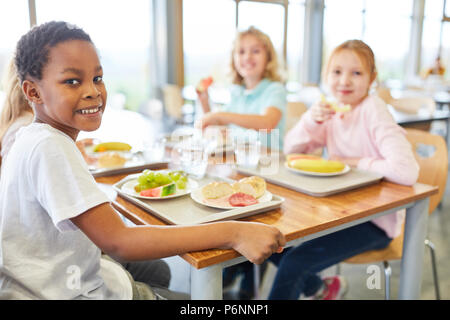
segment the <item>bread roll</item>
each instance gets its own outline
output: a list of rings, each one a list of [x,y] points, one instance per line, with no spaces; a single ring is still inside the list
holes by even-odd
[[[109,152],[105,154],[98,157],[98,167],[102,168],[106,168],[121,167],[126,163],[127,159],[123,157],[116,152]]]
[[[242,184],[248,184],[252,186],[255,191],[255,198],[259,198],[260,197],[265,193],[266,189],[266,183],[264,179],[260,177],[256,176],[249,176],[251,177],[247,177],[240,180],[238,181]]]
[[[233,183],[232,188],[233,186],[234,193],[244,193],[252,196],[256,198],[257,191],[256,190],[251,184],[243,182],[238,181],[238,182]]]
[[[207,199],[215,199],[227,196],[232,194],[234,191],[232,187],[229,183],[223,182],[211,182],[203,187],[202,190],[203,197]]]

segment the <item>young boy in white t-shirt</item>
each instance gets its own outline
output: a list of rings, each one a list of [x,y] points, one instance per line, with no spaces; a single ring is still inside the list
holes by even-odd
[[[111,206],[107,197],[97,186],[75,144],[79,131],[95,131],[100,125],[106,102],[106,91],[103,81],[103,72],[96,50],[89,37],[83,30],[63,22],[49,22],[33,28],[21,38],[17,46],[15,61],[23,91],[33,107],[35,118],[33,124],[19,130],[16,140],[3,164],[0,185],[0,299],[124,299],[157,298],[152,289],[135,282],[121,266],[111,261],[100,259],[101,251],[119,260],[147,260],[212,248],[233,248],[255,263],[260,263],[285,244],[285,239],[276,228],[264,224],[244,222],[222,222],[193,226],[161,226],[127,227]]]

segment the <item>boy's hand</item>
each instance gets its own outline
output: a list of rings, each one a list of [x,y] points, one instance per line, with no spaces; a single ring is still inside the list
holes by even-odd
[[[286,243],[285,237],[283,235],[276,227],[260,223],[247,222],[239,223],[239,224],[234,241],[233,248],[247,258],[251,262],[257,264],[261,264],[274,253],[282,251]]]

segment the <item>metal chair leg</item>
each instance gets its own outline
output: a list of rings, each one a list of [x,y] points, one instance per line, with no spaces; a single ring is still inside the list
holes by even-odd
[[[390,279],[392,272],[392,270],[388,262],[386,261],[383,262],[384,267],[385,277],[385,300],[390,300]]]
[[[261,270],[260,265],[254,264],[253,265],[254,285],[254,286],[254,299],[257,300],[259,299],[260,277]]]
[[[435,291],[436,299],[439,300],[440,300],[440,293],[438,277],[436,260],[435,253],[435,247],[433,243],[428,239],[425,240],[425,245],[429,247],[431,256],[431,260],[433,273],[433,278],[435,287]]]

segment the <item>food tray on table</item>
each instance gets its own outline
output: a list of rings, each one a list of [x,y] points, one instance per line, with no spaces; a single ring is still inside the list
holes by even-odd
[[[145,158],[143,151],[134,151],[130,145],[128,150],[112,149],[108,149],[101,151],[95,151],[95,144],[85,146],[85,154],[93,160],[88,165],[89,170],[94,177],[99,177],[111,175],[129,173],[141,171],[145,169],[155,169],[162,168],[168,165],[169,161],[163,158],[157,161],[151,161]],[[127,145],[125,143],[115,142],[111,143]]]
[[[285,198],[273,194],[271,200],[244,207],[234,207],[227,209],[222,209],[200,204],[192,198],[190,194],[175,198],[152,200],[154,199],[143,199],[132,196],[122,190],[123,186],[132,179],[136,179],[136,175],[129,175],[112,186],[122,198],[124,198],[148,212],[149,212],[170,224],[183,225],[197,224],[217,221],[238,219],[274,209],[280,207]],[[217,181],[234,182],[234,180],[207,175],[202,179],[196,181],[199,189],[200,188],[211,182]]]
[[[384,176],[375,173],[352,168],[344,174],[331,176],[307,175],[295,172],[286,167],[283,155],[281,158],[275,157],[270,160],[265,167],[248,168],[237,166],[237,171],[246,175],[256,175],[262,177],[268,182],[290,189],[316,197],[323,197],[365,186],[379,182]]]
[[[93,166],[89,166],[89,169],[92,175],[96,178],[106,176],[142,171],[145,169],[160,169],[167,166],[169,162],[164,160],[157,162],[147,162],[143,159],[138,159],[140,160],[128,161],[121,167],[105,168],[100,168]]]

